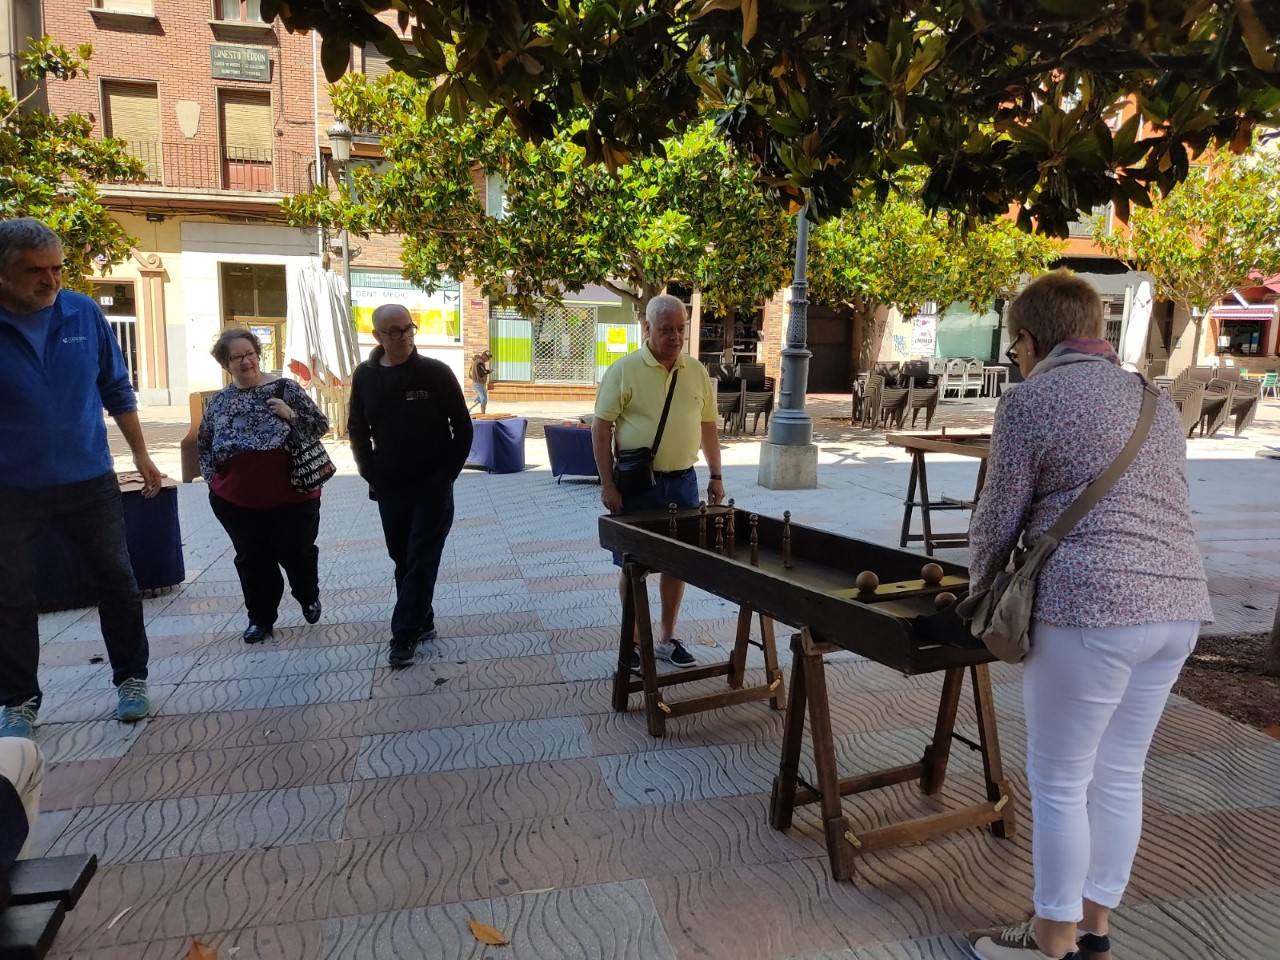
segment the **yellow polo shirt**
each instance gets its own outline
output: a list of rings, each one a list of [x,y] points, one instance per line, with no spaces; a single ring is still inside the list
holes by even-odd
[[[640,348],[612,364],[605,373],[597,393],[595,415],[614,424],[618,450],[652,446],[671,376],[644,343]],[[679,374],[666,425],[655,459],[654,469],[665,472],[687,469],[696,462],[700,447],[702,422],[715,423],[718,419],[715,388],[704,366],[682,352],[675,367]]]

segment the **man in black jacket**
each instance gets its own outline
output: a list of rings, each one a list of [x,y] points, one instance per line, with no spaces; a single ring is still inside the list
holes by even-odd
[[[453,520],[453,485],[464,464],[472,442],[472,425],[462,390],[450,368],[442,362],[418,355],[414,343],[415,324],[405,307],[388,303],[373,313],[374,336],[379,345],[354,372],[348,423],[349,436],[360,475],[370,484],[370,496],[377,501],[388,552],[395,564],[397,600],[392,616],[389,661],[394,668],[412,664],[417,643],[435,639],[433,596],[443,548]]]

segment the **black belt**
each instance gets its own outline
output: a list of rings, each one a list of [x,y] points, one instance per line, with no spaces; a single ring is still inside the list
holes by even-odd
[[[672,471],[654,471],[655,477],[667,477],[680,476],[686,474],[695,468],[691,467]]]

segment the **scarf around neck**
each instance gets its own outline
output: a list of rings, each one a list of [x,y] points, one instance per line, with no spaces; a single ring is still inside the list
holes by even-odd
[[[1056,345],[1046,356],[1037,363],[1029,376],[1033,376],[1064,365],[1080,362],[1107,362],[1120,367],[1120,360],[1109,342],[1103,339],[1082,337],[1065,340]]]

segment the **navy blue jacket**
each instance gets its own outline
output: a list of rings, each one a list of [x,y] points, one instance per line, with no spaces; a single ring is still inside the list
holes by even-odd
[[[135,393],[117,341],[98,306],[87,296],[63,289],[56,300],[43,359],[37,356],[26,337],[10,323],[0,320],[0,486],[30,489],[85,481],[113,470],[102,409],[114,416],[137,410]]]

